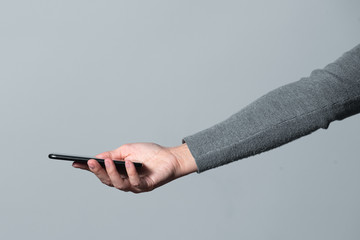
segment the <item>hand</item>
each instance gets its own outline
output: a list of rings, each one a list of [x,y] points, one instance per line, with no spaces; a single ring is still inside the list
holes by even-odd
[[[101,167],[99,163],[95,160],[89,160],[87,164],[88,165],[74,162],[72,166],[91,171],[99,178],[102,183],[116,188],[123,191],[129,191],[137,193],[150,191],[158,187],[175,179],[196,171],[197,167],[195,161],[186,144],[171,148],[164,147],[153,143],[136,143],[124,145],[112,151],[106,152],[96,155],[96,158],[101,158],[105,159],[105,169]],[[125,171],[121,172],[117,171],[113,160],[125,160]],[[140,162],[144,165],[138,172],[132,162]]]

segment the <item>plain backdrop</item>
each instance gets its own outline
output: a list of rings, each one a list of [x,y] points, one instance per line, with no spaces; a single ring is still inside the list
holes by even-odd
[[[225,119],[270,90],[309,75],[314,69],[323,67],[360,43],[360,0],[284,1],[215,1],[205,0],[157,1],[84,1],[77,0],[65,1],[13,1],[1,0],[0,5],[0,137],[1,161],[0,188],[0,239],[272,239],[276,240],[299,239],[360,239],[360,158],[358,153],[360,138],[359,115],[331,124],[328,130],[321,130],[277,149],[200,174],[193,174],[145,194],[124,193],[104,185],[92,174],[71,167],[71,163],[51,160],[46,157],[51,152],[92,156],[130,142],[154,142],[167,146],[180,145],[183,137],[197,132]]]

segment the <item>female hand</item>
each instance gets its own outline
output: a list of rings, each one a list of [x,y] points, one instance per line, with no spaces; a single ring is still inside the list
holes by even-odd
[[[197,167],[195,161],[186,144],[171,148],[164,147],[153,143],[135,143],[124,145],[114,150],[106,152],[96,155],[96,158],[101,158],[105,159],[105,169],[101,167],[99,163],[95,160],[89,160],[87,164],[88,165],[74,162],[72,166],[91,171],[99,178],[101,182],[107,185],[123,191],[130,191],[135,193],[146,192],[187,174],[197,171]],[[118,172],[112,160],[124,160],[126,172]],[[132,162],[140,162],[144,165],[138,172]]]

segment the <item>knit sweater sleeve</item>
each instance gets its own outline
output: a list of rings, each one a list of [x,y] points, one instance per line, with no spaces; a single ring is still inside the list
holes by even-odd
[[[276,89],[261,97],[227,119],[205,130],[184,138],[196,162],[199,172],[201,172],[272,149],[311,133],[321,128],[326,129],[332,121],[344,119],[360,112],[360,44],[344,54],[334,62],[322,69],[314,70],[309,77],[304,78]]]

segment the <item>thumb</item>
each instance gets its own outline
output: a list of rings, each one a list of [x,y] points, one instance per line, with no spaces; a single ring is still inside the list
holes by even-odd
[[[128,155],[126,151],[121,147],[120,147],[116,149],[111,151],[107,151],[99,154],[94,157],[104,159],[106,158],[109,158],[113,160],[120,160],[125,159]]]
[[[113,155],[112,151],[107,151],[96,155],[95,158],[99,158],[103,159],[108,158],[113,159],[114,155],[113,157],[114,153]]]

